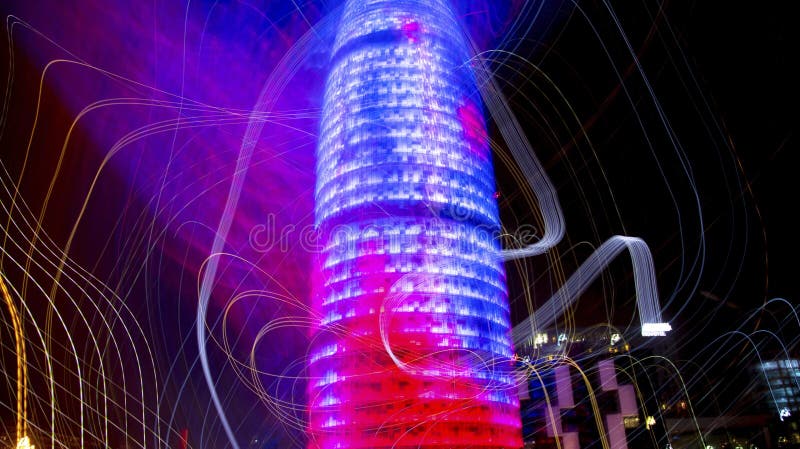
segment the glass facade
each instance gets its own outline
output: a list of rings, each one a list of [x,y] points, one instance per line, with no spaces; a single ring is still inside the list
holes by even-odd
[[[762,362],[761,367],[766,385],[766,394],[767,402],[770,406],[769,408],[774,410],[778,413],[781,420],[800,414],[800,360],[794,359],[785,359]]]
[[[470,51],[452,11],[444,0],[351,0],[346,3],[333,49],[322,114],[318,147],[315,220],[325,244],[312,273],[314,285],[313,309],[316,322],[309,356],[309,448],[388,448],[392,447],[521,448],[519,401],[512,373],[509,311],[503,264],[499,257],[499,225],[493,170],[481,103],[470,64]]]

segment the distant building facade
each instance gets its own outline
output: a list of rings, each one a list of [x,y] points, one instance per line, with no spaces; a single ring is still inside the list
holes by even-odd
[[[520,384],[520,394],[524,444],[526,448],[548,449],[577,449],[591,446],[600,447],[603,440],[613,449],[634,448],[629,443],[650,425],[646,416],[641,413],[634,384],[620,372],[614,358],[629,351],[631,346],[620,335],[607,327],[567,333],[551,332],[536,333],[529,344],[517,349],[520,366],[530,366],[527,378]]]

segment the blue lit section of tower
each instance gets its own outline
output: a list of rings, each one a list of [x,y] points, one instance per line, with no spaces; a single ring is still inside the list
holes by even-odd
[[[318,320],[308,358],[309,380],[309,448],[381,448],[386,447],[509,448],[521,446],[519,404],[512,374],[509,308],[497,235],[500,231],[492,166],[479,92],[470,65],[470,52],[454,14],[445,0],[349,0],[345,5],[331,58],[319,134],[315,218],[325,246],[313,271],[314,285],[313,309]]]

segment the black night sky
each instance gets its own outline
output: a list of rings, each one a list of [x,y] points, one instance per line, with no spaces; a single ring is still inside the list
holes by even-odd
[[[523,40],[517,50],[538,64],[571,102],[597,154],[597,160],[576,154],[575,135],[567,135],[555,144],[522,98],[531,95],[545,83],[524,82],[525,72],[509,63],[498,72],[510,81],[507,95],[521,117],[535,117],[527,130],[536,150],[558,187],[573,240],[624,232],[642,237],[651,244],[663,286],[675,285],[683,255],[688,285],[697,285],[689,314],[703,316],[703,306],[730,316],[715,325],[720,325],[775,296],[795,298],[799,292],[794,279],[796,240],[792,236],[790,200],[798,190],[791,183],[796,142],[796,70],[790,69],[793,38],[787,12],[776,6],[760,8],[716,2],[663,2],[661,12],[641,5],[617,5],[615,10],[673,132],[667,135],[644,83],[601,1],[580,6],[592,20],[593,31],[576,11],[539,46]],[[582,204],[574,184],[594,182],[604,193],[582,185],[590,205]],[[623,221],[612,219],[602,205],[609,205],[612,192]],[[706,242],[702,269],[691,266],[702,239]],[[609,184],[596,180],[598,159]],[[669,184],[654,179],[658,174],[654,154]],[[576,182],[566,177],[569,162],[580,179]],[[684,165],[692,172],[691,180],[676,174]],[[509,217],[526,214],[510,206]],[[595,33],[604,37],[605,50],[598,45]],[[672,148],[678,145],[684,153],[678,158]],[[614,69],[625,80],[625,94]],[[723,301],[725,308],[703,302]],[[596,214],[587,219],[587,209]]]

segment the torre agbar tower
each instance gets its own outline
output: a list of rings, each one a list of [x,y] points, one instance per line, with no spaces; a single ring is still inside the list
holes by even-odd
[[[499,224],[494,177],[480,97],[471,68],[469,48],[447,0],[347,0],[331,55],[318,144],[315,220],[324,244],[314,267],[313,306],[316,320],[308,360],[309,448],[520,448],[521,442],[519,404],[512,374],[509,310],[503,264],[499,257]]]

